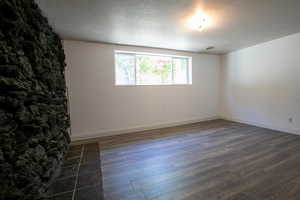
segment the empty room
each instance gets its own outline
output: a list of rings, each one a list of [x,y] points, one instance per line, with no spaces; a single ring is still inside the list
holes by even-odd
[[[300,0],[0,0],[0,200],[300,200]]]

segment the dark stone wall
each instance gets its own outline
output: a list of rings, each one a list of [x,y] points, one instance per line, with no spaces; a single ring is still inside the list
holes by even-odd
[[[48,24],[47,19],[43,17],[40,10],[33,0],[0,0],[0,145],[0,199],[41,199],[59,166],[66,151],[70,140],[67,130],[69,126],[69,118],[67,112],[67,107],[66,88],[64,75],[65,61],[65,57],[60,38],[54,33],[52,29]]]

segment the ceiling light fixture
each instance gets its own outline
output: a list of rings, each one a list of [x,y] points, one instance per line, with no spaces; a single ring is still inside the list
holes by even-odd
[[[196,15],[192,16],[188,22],[189,26],[193,29],[195,30],[202,31],[208,27],[210,23],[210,19],[207,15],[202,12],[198,12]]]

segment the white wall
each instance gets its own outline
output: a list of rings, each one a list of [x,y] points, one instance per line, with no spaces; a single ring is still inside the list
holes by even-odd
[[[221,84],[221,98],[222,116],[225,118],[280,130],[298,134],[300,133],[300,33],[269,42],[238,51],[230,53],[222,57]],[[289,122],[288,118],[293,118],[293,123]]]
[[[70,103],[71,110],[72,136],[73,140],[99,136],[123,133],[128,131],[167,126],[204,120],[218,117],[220,112],[219,107],[219,86],[220,58],[219,56],[163,50],[135,47],[113,45],[97,43],[90,43],[74,41],[64,41],[67,65],[66,74],[69,87]],[[176,55],[183,55],[192,56],[193,64],[193,84],[182,86],[114,86],[114,50],[126,50],[130,51],[162,53]]]

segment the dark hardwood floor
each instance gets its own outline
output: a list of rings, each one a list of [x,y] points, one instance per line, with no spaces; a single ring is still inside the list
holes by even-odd
[[[183,126],[156,130],[118,136],[108,137],[100,140],[104,195],[106,200],[239,200],[300,200],[300,136],[293,135],[247,125],[221,120],[216,120],[208,122],[199,123]]]

